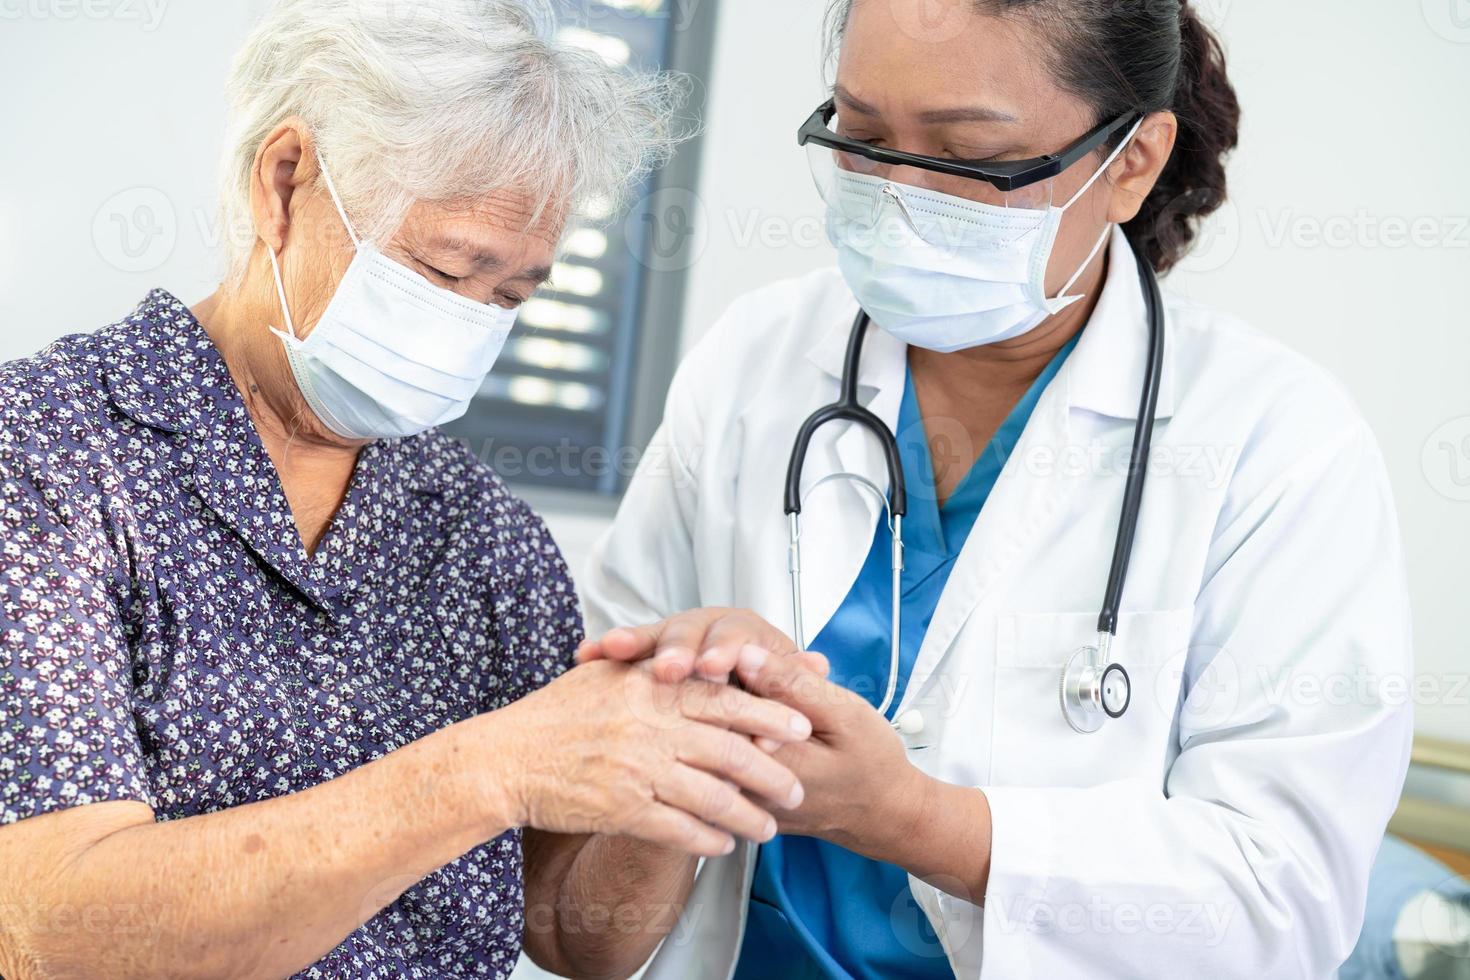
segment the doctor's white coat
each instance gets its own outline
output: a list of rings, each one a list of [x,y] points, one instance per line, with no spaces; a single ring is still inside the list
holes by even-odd
[[[1411,735],[1412,670],[1407,596],[1391,494],[1375,440],[1341,388],[1308,361],[1232,319],[1168,298],[1168,345],[1149,477],[1114,652],[1134,681],[1131,710],[1090,737],[1072,733],[1058,707],[1062,660],[1093,639],[1118,521],[1145,360],[1146,316],[1130,247],[1115,231],[1105,289],[1075,351],[1045,392],[956,563],[919,654],[901,710],[918,709],[926,723],[909,758],[926,773],[985,791],[993,816],[993,864],[983,905],[909,879],[958,977],[1329,977],[1354,946],[1363,915],[1368,871],[1403,781]],[[591,634],[701,606],[744,606],[791,631],[782,486],[793,438],[806,415],[835,398],[855,302],[835,270],[760,289],[737,302],[679,369],[664,423],[581,582]],[[704,865],[683,919],[655,956],[648,977],[725,979],[738,957],[755,852],[747,845]],[[839,481],[805,496],[803,546],[807,636],[816,636],[847,594],[869,549],[879,505],[857,487]],[[804,470],[805,485],[841,469],[887,484],[877,443],[855,426],[835,422],[818,432]],[[905,381],[905,347],[875,328],[861,360],[860,399],[892,427]]]

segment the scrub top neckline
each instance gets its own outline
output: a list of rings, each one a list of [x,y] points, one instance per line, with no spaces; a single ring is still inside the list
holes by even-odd
[[[1039,399],[1081,338],[1081,330],[1063,345],[1038,375],[1010,411],[943,504],[938,503],[928,428],[921,412],[911,370],[907,363],[897,431],[897,438],[908,491],[909,510],[904,522],[911,527],[916,520],[924,523],[923,534],[915,534],[912,545],[905,537],[906,552],[924,554],[930,544],[936,547],[931,556],[947,562],[959,554],[980,511],[1022,435]]]

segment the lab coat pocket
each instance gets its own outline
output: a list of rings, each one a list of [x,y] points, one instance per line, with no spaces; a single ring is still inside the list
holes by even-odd
[[[1123,778],[1163,778],[1179,697],[1178,655],[1188,647],[1192,618],[1191,610],[1122,613],[1110,657],[1127,669],[1131,682],[1131,702],[1123,717],[1107,720],[1099,733],[1079,734],[1068,725],[1061,711],[1062,667],[1076,649],[1096,643],[1096,613],[1019,613],[998,620],[996,680],[994,690],[991,784],[1084,787]]]

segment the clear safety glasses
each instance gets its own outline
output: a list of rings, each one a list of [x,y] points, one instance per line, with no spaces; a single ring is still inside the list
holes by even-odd
[[[993,242],[996,221],[1013,224],[1018,233],[1042,222],[1041,214],[1053,205],[1055,178],[1138,118],[1136,113],[1127,113],[1101,125],[1056,154],[1015,161],[970,161],[908,153],[855,140],[845,136],[836,100],[828,100],[813,113],[798,132],[799,143],[805,148],[815,183],[826,204],[843,217],[854,222],[873,222],[885,203],[896,204],[920,236],[937,245],[961,245],[983,224]],[[1013,221],[992,209],[1015,212]],[[981,207],[965,208],[966,201]]]

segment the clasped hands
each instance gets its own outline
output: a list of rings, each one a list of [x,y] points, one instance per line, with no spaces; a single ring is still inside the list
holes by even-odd
[[[901,738],[869,702],[828,680],[828,662],[821,654],[799,651],[788,636],[753,613],[744,610],[699,609],[647,626],[618,629],[583,644],[577,652],[578,671],[628,665],[653,678],[660,698],[722,705],[716,724],[743,736],[756,751],[733,766],[702,767],[697,805],[685,807],[685,816],[701,824],[723,854],[733,847],[732,834],[762,843],[777,832],[819,837],[874,858],[890,853],[895,842],[912,832],[926,806],[931,782],[909,763]],[[770,718],[775,711],[786,711],[787,727],[752,722]],[[765,780],[747,779],[759,772]]]

